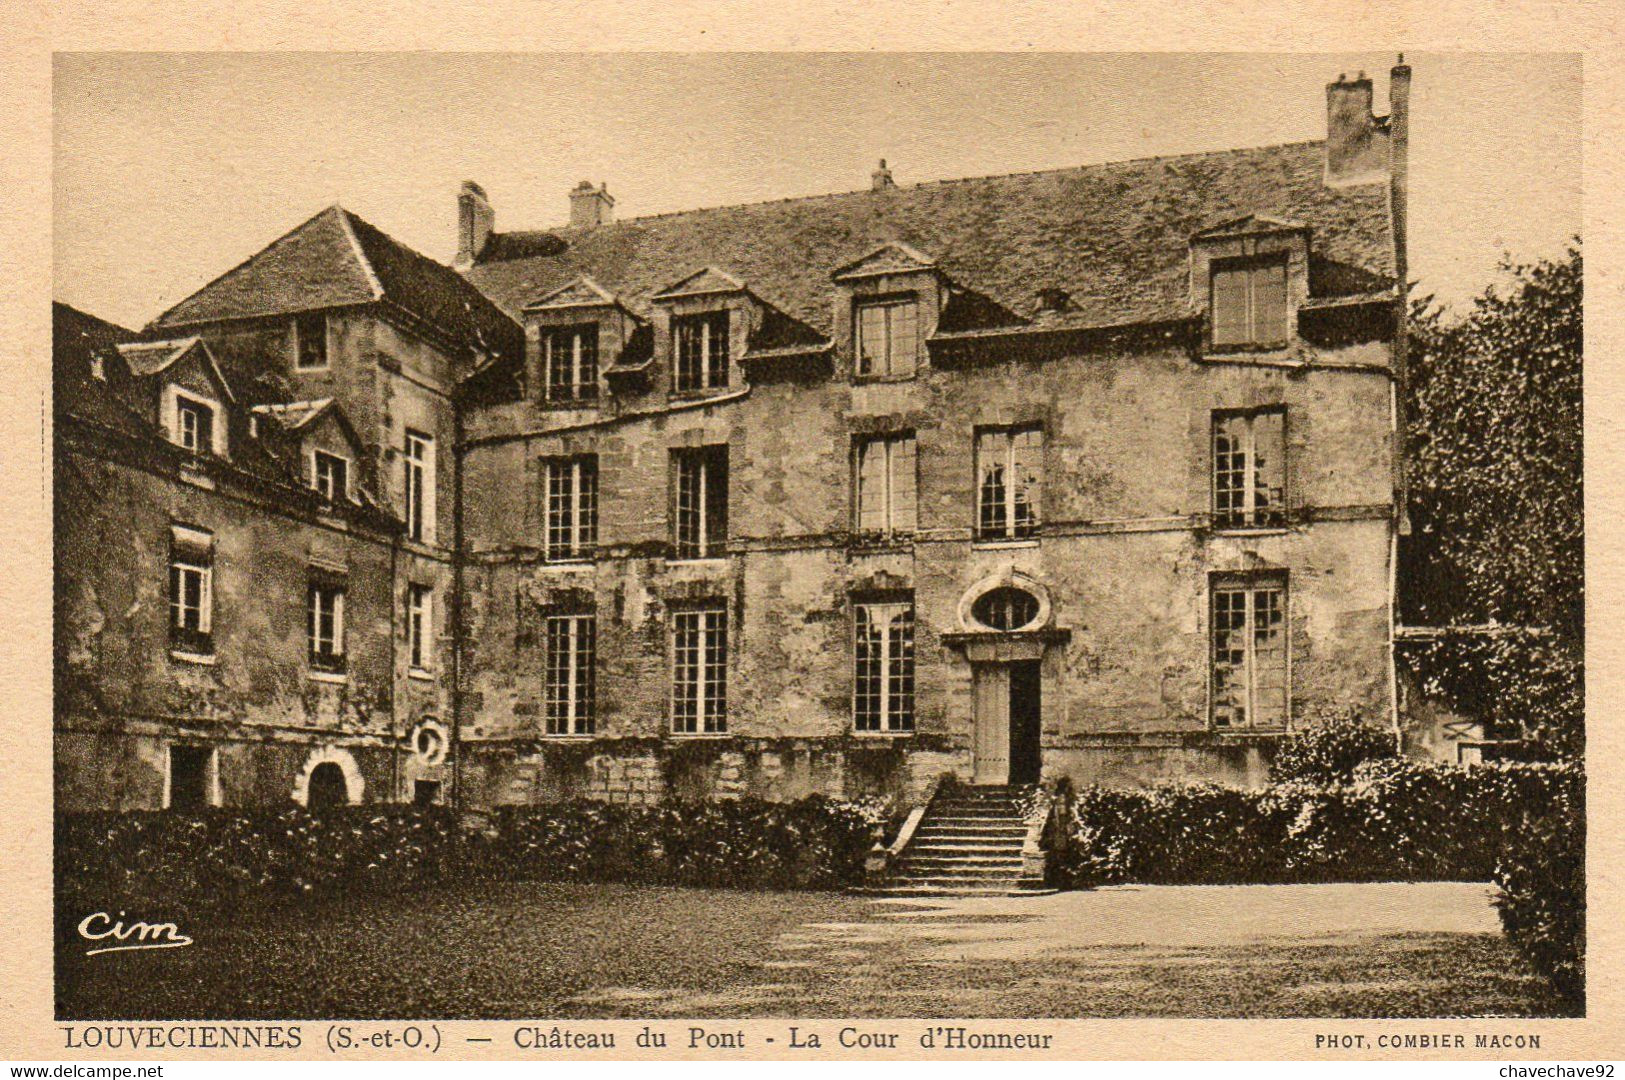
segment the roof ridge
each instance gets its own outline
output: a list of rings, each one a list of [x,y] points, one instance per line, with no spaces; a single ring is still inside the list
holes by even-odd
[[[1116,159],[1075,165],[919,181],[911,184],[896,185],[890,190],[900,192],[933,187],[1030,176],[1042,176],[1163,161],[1179,161],[1303,147],[1322,144],[1327,140],[1321,138],[1266,144],[1256,146]],[[618,225],[667,219],[693,214],[866,195],[874,192],[870,187],[815,194],[764,199],[745,202],[692,208],[618,218],[608,224],[588,227],[569,226],[549,228],[519,229],[493,235],[575,235],[613,228]]]

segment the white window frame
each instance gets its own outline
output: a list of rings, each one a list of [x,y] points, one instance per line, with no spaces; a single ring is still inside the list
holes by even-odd
[[[351,476],[353,472],[353,462],[349,457],[318,448],[312,447],[310,458],[310,469],[311,487],[330,501],[349,501],[351,497]],[[344,476],[343,491],[335,493],[329,475],[328,482],[324,485],[319,465],[323,458],[342,464]]]
[[[861,532],[878,531],[887,535],[912,534],[918,529],[918,448],[916,435],[912,432],[899,432],[860,438],[857,443],[854,462],[854,528]],[[879,453],[882,459],[879,469],[881,479],[880,492],[872,492],[865,483],[865,465],[873,453]],[[882,522],[878,530],[864,525],[868,498],[878,499],[880,506],[873,508]],[[900,520],[905,516],[899,503],[900,479],[903,475],[913,498],[906,508],[912,520]],[[910,447],[907,453],[902,452],[905,446]]]
[[[403,506],[408,539],[431,545],[435,541],[435,441],[433,437],[415,430],[406,430],[403,439]],[[419,493],[414,499],[414,490]]]
[[[916,691],[915,604],[912,596],[906,599],[853,601],[853,685],[852,710],[854,732],[863,735],[884,735],[912,733],[914,729]],[[877,670],[872,676],[864,672],[864,637],[865,617],[869,626],[880,626],[877,638],[879,656],[873,659]],[[890,631],[892,620],[906,612],[905,642],[894,643]],[[875,698],[874,726],[864,726],[865,714],[862,702],[867,698]],[[874,690],[866,693],[865,681],[872,678],[879,681]],[[907,653],[899,655],[895,650],[900,643]],[[894,679],[900,686],[893,694]]]
[[[550,403],[588,403],[597,401],[599,369],[599,336],[597,324],[580,324],[568,326],[545,328],[541,331],[543,354],[542,361],[545,399]],[[568,384],[556,384],[553,379],[553,351],[556,344],[565,337],[569,339],[571,350],[569,365],[571,380]],[[584,338],[589,331],[593,338],[592,359],[589,372],[585,359]]]
[[[407,602],[408,658],[410,672],[429,673],[433,666],[433,586],[413,582],[408,584]]]
[[[172,526],[172,548],[169,561],[169,633],[172,654],[203,657],[213,656],[214,651],[212,632],[213,586],[213,535],[200,530]],[[189,575],[196,575],[198,583],[197,627],[185,627],[185,613],[193,609],[184,603],[184,592],[178,605],[175,587]],[[201,652],[176,644],[176,630],[209,637],[209,652]],[[208,553],[206,557],[191,556],[176,547],[198,549]],[[182,623],[177,626],[176,613],[181,613]]]
[[[328,655],[346,662],[345,613],[347,587],[341,584],[310,581],[307,591],[307,662],[312,671],[324,674],[341,674],[341,672],[332,672],[315,665],[314,658],[318,655]],[[325,616],[331,624],[331,632],[325,639],[322,634],[321,623]],[[323,596],[330,597],[330,610],[324,610]],[[320,648],[324,641],[330,642],[332,647],[324,653]]]
[[[672,356],[673,392],[683,394],[698,393],[727,388],[731,379],[731,362],[732,314],[726,309],[698,312],[674,317],[672,329]],[[697,379],[693,385],[685,385],[683,377],[682,343],[684,332],[689,327],[700,327]],[[711,329],[721,323],[720,364],[715,364],[716,356],[717,336]]]
[[[727,685],[730,660],[729,619],[726,606],[719,604],[671,611],[668,658],[671,672],[670,729],[675,736],[718,736],[727,734]],[[681,654],[680,638],[686,633],[694,636],[692,667]],[[691,716],[685,718],[679,706],[685,702],[684,687],[692,687],[693,707]],[[707,659],[714,650],[720,652],[720,661],[714,664]],[[685,672],[692,672],[692,680],[683,677]],[[692,728],[682,726],[686,720]]]
[[[854,336],[855,372],[859,378],[879,378],[913,376],[918,372],[921,346],[920,306],[917,296],[902,297],[884,297],[856,301],[854,305]],[[864,351],[863,316],[866,310],[881,311],[882,351],[878,358]],[[895,325],[895,313],[907,309],[914,319],[913,353],[905,357],[899,354]]]
[[[599,477],[597,455],[589,454],[566,457],[551,457],[544,459],[544,493],[543,552],[545,560],[550,562],[583,561],[591,559],[597,544]],[[555,543],[555,533],[562,530],[555,523],[555,513],[568,514],[568,543]],[[588,492],[583,479],[590,475],[592,491]],[[565,482],[560,492],[558,480],[562,477]]]
[[[1235,531],[1286,528],[1288,466],[1287,457],[1287,410],[1283,405],[1255,409],[1222,409],[1214,411],[1211,418],[1210,461],[1211,506],[1214,527],[1221,531]],[[1279,443],[1265,448],[1275,456],[1280,476],[1277,503],[1261,508],[1258,504],[1258,491],[1263,474],[1259,467],[1259,422],[1267,417],[1279,417]],[[1221,470],[1219,443],[1222,425],[1238,420],[1241,446],[1231,450],[1230,454],[1240,454],[1240,469]],[[1221,510],[1219,505],[1221,472],[1240,473],[1242,505],[1238,509]]]
[[[722,558],[726,552],[728,520],[728,479],[731,469],[725,464],[722,470],[725,475],[722,488],[724,536],[715,538],[711,534],[710,505],[718,479],[713,475],[718,461],[727,462],[728,450],[725,443],[701,447],[683,448],[672,455],[674,474],[672,492],[672,561],[693,561]],[[697,477],[691,500],[684,500],[685,471],[692,466]],[[696,516],[692,539],[684,540],[685,516],[691,512]]]
[[[165,426],[169,433],[171,442],[195,454],[210,454],[225,458],[228,445],[226,429],[226,414],[218,400],[180,387],[170,383],[165,389],[163,403]],[[183,410],[180,406],[184,402],[210,411],[210,438],[208,447],[189,448],[185,444],[182,423]]]
[[[547,651],[544,672],[544,717],[547,737],[591,736],[596,731],[596,617],[592,614],[549,615],[544,628]],[[554,650],[559,640],[564,642],[562,655]]]
[[[1210,578],[1208,606],[1209,618],[1207,651],[1210,727],[1218,731],[1286,730],[1291,728],[1291,591],[1288,577],[1277,572],[1246,575],[1217,575]],[[1267,592],[1278,593],[1280,670],[1281,678],[1280,701],[1270,706],[1279,711],[1279,722],[1259,723],[1258,703],[1261,691],[1260,679],[1261,671],[1257,661],[1257,641],[1259,594]],[[1244,656],[1239,667],[1218,661],[1218,636],[1219,598],[1222,593],[1245,596],[1243,624],[1240,630],[1244,637]],[[1244,714],[1239,723],[1232,720],[1220,721],[1221,711],[1229,706],[1221,703],[1218,671],[1221,666],[1232,673],[1240,672]]]
[[[985,427],[976,429],[974,451],[975,488],[974,499],[974,535],[977,542],[987,544],[1036,542],[1041,532],[1043,519],[1045,432],[1040,425],[1020,425],[1011,427]],[[1025,532],[1018,532],[1016,521],[1018,440],[1027,435],[1035,436],[1036,480],[1028,492],[1031,517]],[[985,466],[988,462],[983,442],[993,442],[992,451],[998,456],[995,462],[1004,469],[1003,523],[995,533],[983,524]]]

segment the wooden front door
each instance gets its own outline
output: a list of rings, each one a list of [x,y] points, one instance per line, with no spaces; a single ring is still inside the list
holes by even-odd
[[[1009,665],[1000,663],[976,664],[973,669],[975,724],[973,752],[973,783],[980,785],[1004,785],[1010,783],[1011,685]]]

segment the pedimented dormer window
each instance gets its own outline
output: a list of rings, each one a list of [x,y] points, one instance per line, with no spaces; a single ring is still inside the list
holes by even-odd
[[[546,383],[545,390],[547,401],[555,403],[596,401],[598,394],[598,328],[595,322],[545,330],[540,334]]]
[[[647,365],[646,346],[647,324],[628,310],[613,293],[589,277],[578,278],[524,306],[528,342],[525,383],[530,396],[554,408],[591,408],[601,399],[600,380],[640,373]]]
[[[912,295],[857,302],[856,307],[856,373],[860,376],[900,376],[913,374],[917,368],[921,343],[918,297]]]
[[[1191,297],[1207,312],[1207,348],[1215,353],[1279,351],[1290,347],[1296,336],[1296,311],[1309,296],[1309,228],[1301,223],[1258,215],[1250,215],[1201,231],[1191,238]]]
[[[837,312],[838,324],[843,324],[843,336],[849,344],[852,377],[859,380],[907,379],[913,377],[925,362],[925,340],[936,331],[947,292],[947,284],[930,257],[904,243],[892,240],[834,271],[831,276],[840,292],[838,301],[846,310]]]

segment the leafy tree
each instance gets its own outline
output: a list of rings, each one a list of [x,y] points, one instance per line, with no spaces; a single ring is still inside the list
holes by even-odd
[[[1405,623],[1451,627],[1495,623],[1537,631],[1508,634],[1470,648],[1430,650],[1439,664],[1459,652],[1473,672],[1434,672],[1434,686],[1475,683],[1475,696],[1495,713],[1537,702],[1536,715],[1485,717],[1502,723],[1512,719],[1556,753],[1577,752],[1581,738],[1579,663],[1583,652],[1583,265],[1578,237],[1563,257],[1526,264],[1503,263],[1506,283],[1487,290],[1459,317],[1424,299],[1412,305],[1409,399],[1410,437],[1407,449],[1412,532],[1402,551],[1400,605]]]

